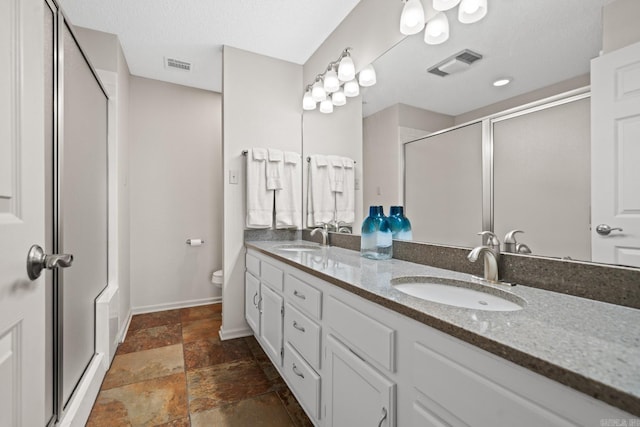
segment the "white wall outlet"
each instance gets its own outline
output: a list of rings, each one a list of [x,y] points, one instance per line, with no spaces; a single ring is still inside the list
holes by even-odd
[[[238,174],[237,170],[229,170],[229,184],[238,184]]]

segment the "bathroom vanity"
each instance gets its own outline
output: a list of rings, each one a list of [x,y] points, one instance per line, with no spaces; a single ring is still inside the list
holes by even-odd
[[[519,306],[511,311],[489,311],[432,302],[406,294],[395,288],[402,278],[417,277],[474,283],[471,275],[398,260],[376,261],[361,258],[359,252],[336,247],[314,246],[308,242],[258,241],[246,243],[246,318],[257,339],[316,426],[428,426],[467,425],[570,426],[602,425],[610,420],[636,420],[640,412],[640,310],[518,285],[503,291],[498,284],[496,295],[510,294]]]

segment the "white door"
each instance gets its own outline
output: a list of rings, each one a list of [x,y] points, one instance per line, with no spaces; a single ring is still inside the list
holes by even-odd
[[[261,295],[260,304],[261,312],[260,335],[266,346],[266,349],[274,361],[277,361],[277,366],[282,366],[283,327],[283,298],[267,286],[261,283]]]
[[[32,281],[28,278],[25,265],[27,252],[32,244],[44,245],[45,198],[44,153],[44,29],[44,2],[40,0],[1,0],[0,5],[0,80],[0,426],[45,426],[45,299],[44,278]]]
[[[640,267],[640,48],[640,42],[593,59],[591,67],[592,109],[592,219],[592,260],[596,262],[612,263]]]
[[[251,273],[247,272],[245,274],[245,317],[254,334],[259,335],[260,333],[260,324],[259,301],[261,297],[260,292],[260,282]]]

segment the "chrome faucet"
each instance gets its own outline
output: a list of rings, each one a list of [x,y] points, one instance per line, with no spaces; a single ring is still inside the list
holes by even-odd
[[[478,246],[471,250],[467,257],[468,260],[472,262],[476,262],[481,254],[484,254],[484,279],[491,283],[499,283],[498,262],[498,256],[491,247],[487,246]]]
[[[328,225],[323,223],[322,227],[314,228],[311,232],[311,236],[314,236],[318,231],[321,233],[322,237],[322,246],[328,246],[328,233],[329,235],[328,229]]]

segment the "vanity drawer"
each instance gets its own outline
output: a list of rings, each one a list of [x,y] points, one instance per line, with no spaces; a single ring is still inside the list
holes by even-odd
[[[328,297],[325,318],[327,325],[343,338],[344,342],[348,344],[356,353],[370,361],[374,361],[389,371],[394,372],[395,368],[395,330],[390,328],[365,314],[333,297]]]
[[[320,366],[320,337],[321,327],[314,322],[290,304],[286,303],[284,319],[285,325],[285,338],[304,358],[311,366],[318,370]]]
[[[284,372],[295,395],[298,399],[303,407],[316,419],[320,419],[320,376],[303,359],[289,343],[286,343],[284,353]]]
[[[250,272],[256,277],[260,277],[260,260],[256,257],[253,255],[247,252],[245,260],[246,268],[249,272]]]
[[[287,275],[285,279],[285,294],[288,300],[304,311],[317,319],[321,319],[322,292],[301,280],[291,275]]]
[[[260,276],[263,282],[264,282],[272,288],[281,292],[283,291],[283,284],[284,272],[278,268],[271,265],[266,262],[262,261],[261,264],[261,274]]]

